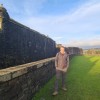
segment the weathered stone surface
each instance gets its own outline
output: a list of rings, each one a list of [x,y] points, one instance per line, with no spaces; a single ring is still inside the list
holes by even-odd
[[[11,73],[8,71],[0,71],[0,82],[5,81],[7,81],[11,79]]]
[[[15,78],[24,74],[27,73],[27,68],[22,68],[17,70],[16,69],[13,73],[12,71],[12,78]]]
[[[48,80],[55,74],[54,59],[55,58],[50,58],[46,59],[35,62],[30,63],[17,66],[1,70],[0,71],[0,78],[1,76],[0,81],[0,100],[31,100],[31,99],[34,95]]]
[[[43,66],[43,63],[39,64],[38,63],[37,68],[39,68]]]

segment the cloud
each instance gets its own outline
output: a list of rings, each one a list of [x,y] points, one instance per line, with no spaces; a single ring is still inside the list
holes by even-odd
[[[66,43],[66,46],[76,46],[80,47],[91,46],[100,46],[100,38],[98,39],[94,39],[84,40],[80,41],[82,40],[74,40],[70,41],[67,45]]]
[[[99,22],[100,22],[99,20],[100,16],[99,12],[100,14],[100,1],[99,3],[93,4],[90,5],[90,4],[81,5],[83,6],[79,8],[72,13],[68,15],[68,14],[56,16],[49,16],[37,17],[31,16],[27,19],[30,19],[24,23],[27,24],[29,27],[34,28],[35,25],[38,29],[41,29],[41,25],[42,27],[43,25],[42,29],[45,31],[47,27],[47,30],[49,26],[50,31],[49,29],[47,33],[53,32],[58,33],[58,32],[60,33],[64,32],[69,33],[83,33],[87,32],[86,33],[92,30],[94,31],[98,29],[100,25]]]
[[[55,36],[57,37],[52,37],[57,40],[64,38],[60,36]]]
[[[25,12],[23,12],[27,15],[25,16],[33,16],[34,14],[34,17],[36,13],[37,14],[42,8],[44,4],[47,0],[25,0],[23,4],[23,7]]]
[[[47,0],[16,0],[18,1],[10,0],[11,1],[5,0],[0,0],[0,3],[4,5],[4,6],[8,11],[12,18],[12,15],[14,19],[18,19],[19,21],[19,17],[22,17],[20,16],[24,17],[35,16],[43,6],[46,1],[47,3]]]
[[[96,36],[89,38],[89,37],[86,39],[84,39],[80,40],[82,39],[78,40],[70,40],[67,44],[63,44],[68,47],[70,46],[75,47],[80,47],[85,49],[90,48],[100,48],[100,35],[94,35]]]

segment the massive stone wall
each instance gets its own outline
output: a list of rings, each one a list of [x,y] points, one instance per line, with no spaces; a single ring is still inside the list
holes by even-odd
[[[54,58],[50,58],[46,59],[30,63],[17,66],[13,67],[0,70],[0,100],[32,100],[30,99],[34,96],[34,92],[35,94],[41,87],[42,86],[50,79],[51,79],[53,75],[54,77],[55,71],[54,62]]]
[[[82,55],[83,54],[83,50],[81,48],[77,47],[65,47],[65,51],[70,55],[72,56],[73,55]],[[59,52],[60,47],[57,47],[56,52]]]
[[[56,51],[55,41],[54,41],[50,38],[44,35],[21,24],[17,22],[10,18],[5,8],[0,8],[0,11],[2,19],[2,30],[0,30],[0,69],[8,67],[22,64],[39,60],[46,58],[52,57],[55,56],[55,49]]]
[[[83,50],[81,48],[77,47],[68,47],[67,49],[70,55],[82,55],[83,54]]]

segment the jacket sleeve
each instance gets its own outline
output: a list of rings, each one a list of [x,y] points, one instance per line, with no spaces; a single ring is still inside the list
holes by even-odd
[[[67,55],[67,67],[69,67],[69,55]]]
[[[58,67],[58,54],[57,52],[55,59],[55,67]]]

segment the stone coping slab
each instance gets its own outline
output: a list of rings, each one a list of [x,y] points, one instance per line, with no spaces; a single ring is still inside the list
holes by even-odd
[[[52,61],[56,58],[54,57],[51,58],[49,58],[37,61],[25,64],[19,65],[12,67],[7,68],[5,69],[1,69],[0,72],[0,83],[3,82],[5,82],[17,77],[29,72],[31,69],[35,69],[39,68],[43,66],[44,63],[45,65],[48,64],[49,61]]]

